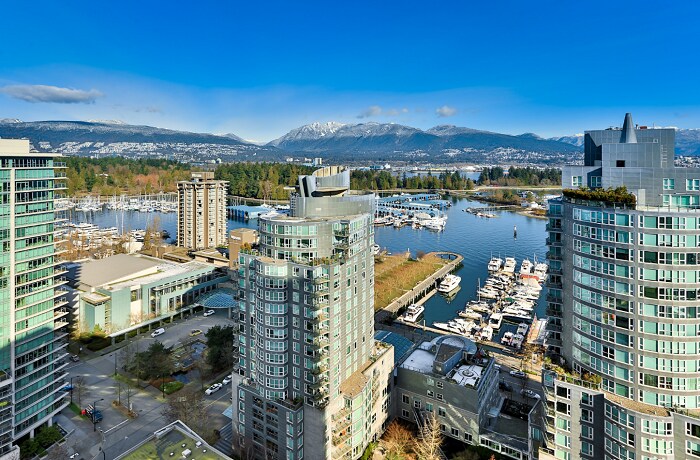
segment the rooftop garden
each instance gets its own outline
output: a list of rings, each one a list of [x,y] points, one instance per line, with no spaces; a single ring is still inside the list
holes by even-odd
[[[599,189],[580,188],[578,189],[564,189],[562,192],[565,197],[576,200],[596,201],[610,205],[611,204],[615,204],[629,206],[636,206],[636,196],[628,192],[625,186],[615,188]]]

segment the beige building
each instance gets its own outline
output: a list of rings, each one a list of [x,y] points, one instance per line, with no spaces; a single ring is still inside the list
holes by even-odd
[[[191,180],[178,182],[178,227],[177,240],[178,246],[190,249],[203,249],[221,246],[227,244],[226,233],[226,198],[228,190],[228,181],[214,180],[214,172],[193,172]]]

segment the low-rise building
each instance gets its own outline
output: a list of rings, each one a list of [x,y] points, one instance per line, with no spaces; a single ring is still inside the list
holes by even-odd
[[[499,432],[504,430],[498,426],[500,409],[504,401],[498,390],[499,372],[495,365],[495,361],[468,339],[460,336],[441,336],[429,342],[424,342],[411,351],[408,356],[397,368],[394,394],[396,401],[394,408],[397,417],[422,426],[427,416],[436,416],[443,435],[468,444],[485,446],[511,458],[526,459],[528,447],[525,439],[521,442]]]
[[[74,264],[69,271],[72,286],[77,292],[78,311],[77,326],[79,331],[92,331],[97,326],[112,337],[125,333],[138,327],[174,317],[192,304],[199,296],[216,288],[219,284],[229,280],[226,269],[199,262],[176,263],[141,255],[120,254],[103,259]]]

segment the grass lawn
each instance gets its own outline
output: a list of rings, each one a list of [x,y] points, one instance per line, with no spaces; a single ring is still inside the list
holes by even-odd
[[[375,266],[375,311],[383,309],[396,298],[412,288],[443,266],[447,261],[433,254],[428,254],[418,261],[409,260],[403,255],[384,256],[376,259]]]

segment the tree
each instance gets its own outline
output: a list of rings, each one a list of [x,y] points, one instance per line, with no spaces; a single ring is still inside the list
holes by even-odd
[[[195,431],[201,436],[210,435],[211,428],[208,425],[208,420],[204,397],[204,393],[195,389],[190,386],[185,386],[182,390],[167,397],[167,402],[162,413],[165,418],[170,422],[180,420]]]
[[[387,458],[390,460],[397,460],[405,458],[405,456],[411,449],[411,445],[413,441],[413,435],[406,426],[397,420],[393,420],[382,437],[382,443],[387,453]]]
[[[157,378],[167,375],[170,375],[173,371],[173,365],[170,356],[172,349],[164,346],[160,341],[156,341],[149,345],[146,351],[136,353],[134,361],[131,368],[136,374],[138,378],[146,380]]]
[[[417,456],[418,460],[439,460],[442,458],[441,454],[442,454],[440,447],[443,441],[443,437],[440,430],[440,425],[434,413],[430,412],[427,416],[417,440],[415,440],[413,449]]]
[[[78,376],[74,378],[73,389],[74,394],[76,397],[79,407],[82,407],[82,399],[89,395],[89,389],[83,376]]]
[[[216,325],[208,330],[205,335],[207,340],[207,350],[206,361],[211,367],[213,372],[219,372],[225,370],[233,369],[233,326],[224,326]]]
[[[64,444],[56,444],[47,451],[47,455],[43,460],[63,460],[69,457],[69,452]]]

